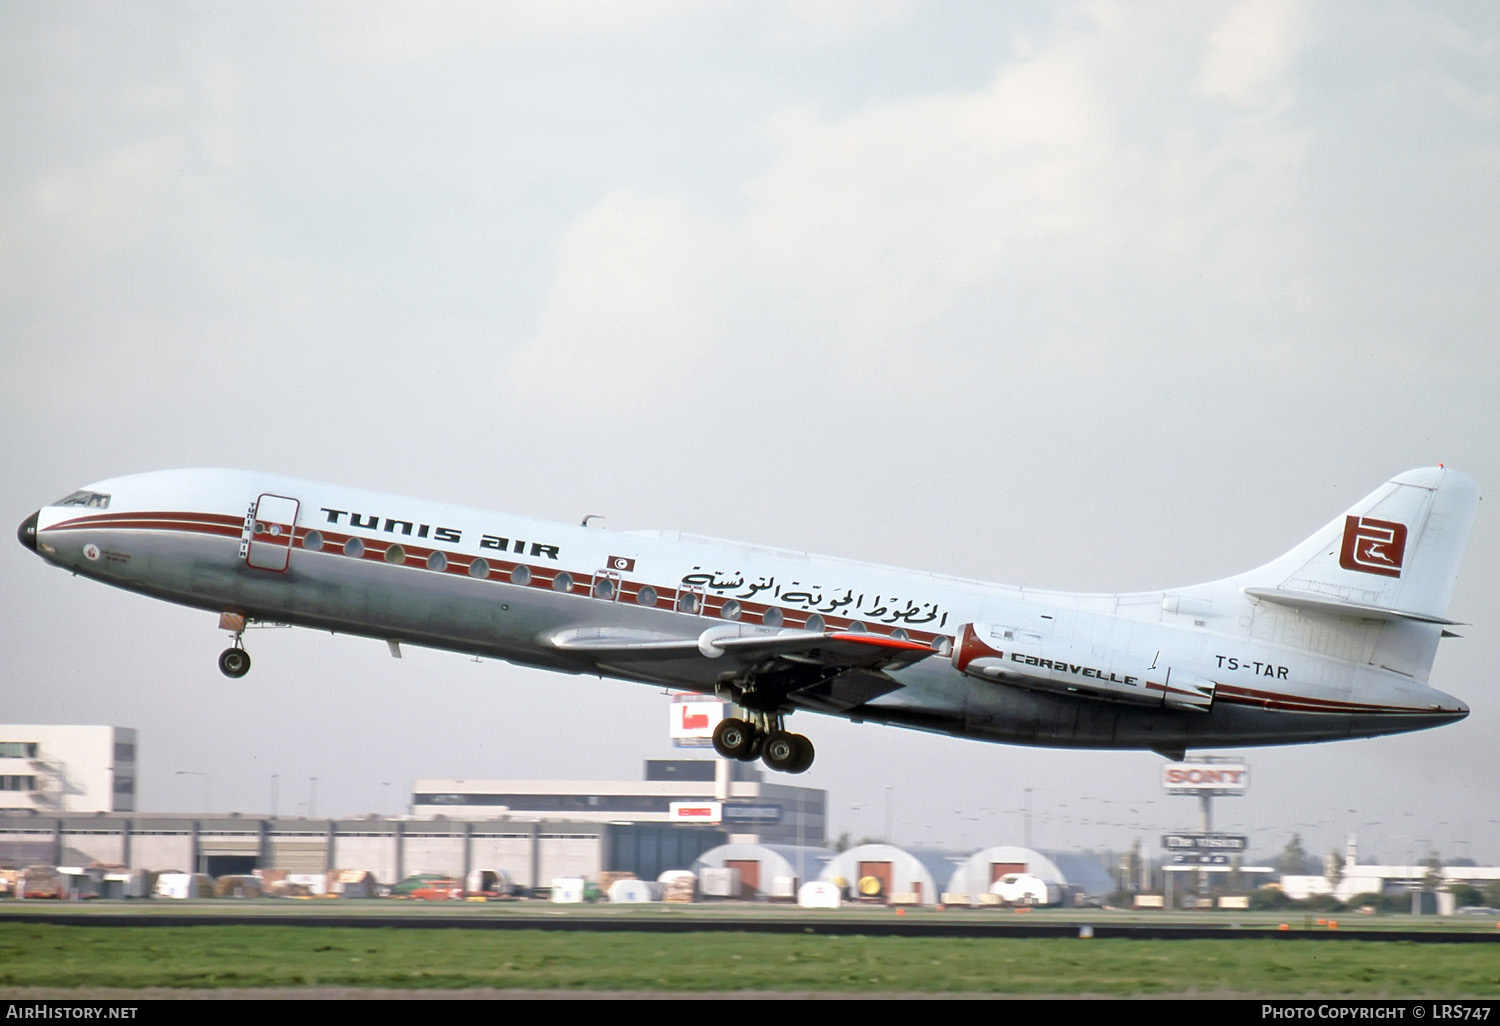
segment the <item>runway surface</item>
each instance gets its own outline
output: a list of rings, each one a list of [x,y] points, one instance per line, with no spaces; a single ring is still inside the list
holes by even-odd
[[[1098,911],[1049,910],[1020,915],[974,910],[913,910],[907,915],[886,908],[825,912],[767,906],[637,906],[605,911],[576,907],[467,906],[453,911],[437,906],[371,902],[347,911],[321,903],[251,902],[229,910],[223,900],[166,908],[158,901],[136,907],[121,903],[19,908],[9,903],[0,910],[0,921],[119,927],[267,925],[325,927],[659,933],[746,933],[795,935],[975,938],[1079,937],[1172,940],[1251,939],[1255,938],[1340,941],[1408,941],[1426,943],[1500,943],[1500,924],[1489,921],[1434,921],[1435,917],[1393,916],[1353,923],[1302,917],[1279,919],[1274,913],[1214,914],[1214,919],[1167,913],[1147,915]]]

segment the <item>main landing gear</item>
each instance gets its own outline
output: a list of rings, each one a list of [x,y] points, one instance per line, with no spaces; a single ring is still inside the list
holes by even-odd
[[[713,746],[720,756],[750,762],[759,757],[769,769],[791,773],[802,773],[812,765],[815,755],[814,746],[806,736],[785,731],[780,715],[759,715],[756,723],[734,718],[728,718],[720,722],[713,735]]]

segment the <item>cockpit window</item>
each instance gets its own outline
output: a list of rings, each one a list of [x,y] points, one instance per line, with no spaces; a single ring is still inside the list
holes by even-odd
[[[110,501],[110,495],[81,490],[73,493],[55,503],[56,506],[79,506],[88,508],[103,509],[108,508]]]

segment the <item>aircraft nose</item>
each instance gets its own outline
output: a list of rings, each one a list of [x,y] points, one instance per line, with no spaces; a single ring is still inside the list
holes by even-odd
[[[17,534],[19,541],[33,552],[37,552],[37,528],[39,516],[39,511],[34,513],[20,524]]]

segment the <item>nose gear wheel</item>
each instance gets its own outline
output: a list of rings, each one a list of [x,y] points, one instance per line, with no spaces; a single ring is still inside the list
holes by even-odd
[[[251,665],[251,658],[243,648],[233,647],[223,651],[218,659],[219,668],[225,676],[238,679],[248,673]]]

